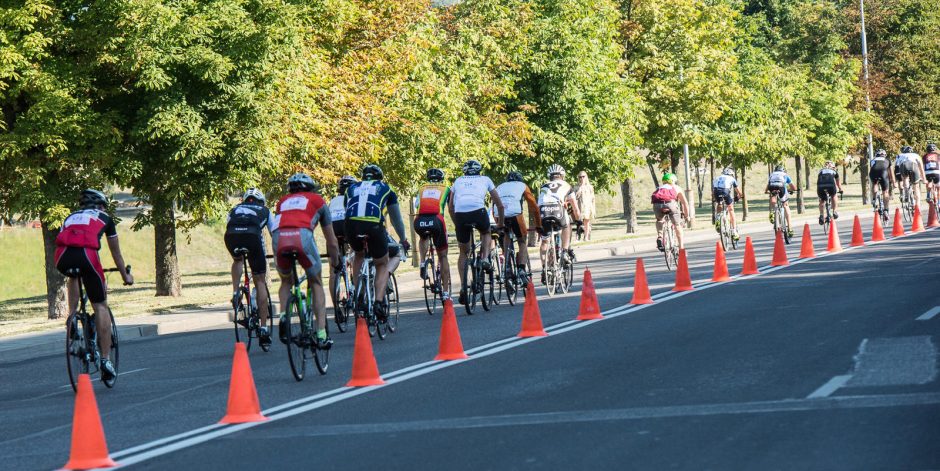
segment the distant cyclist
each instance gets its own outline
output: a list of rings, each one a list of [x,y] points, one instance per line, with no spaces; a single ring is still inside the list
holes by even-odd
[[[333,231],[336,238],[339,250],[339,255],[340,261],[345,253],[349,246],[346,239],[345,230],[346,192],[350,186],[358,181],[354,176],[342,176],[337,185],[337,194],[329,201],[329,211],[331,216]],[[333,271],[330,278],[330,296],[335,306],[336,304],[336,287],[340,280],[335,274],[340,271],[342,267],[336,266]]]
[[[940,153],[936,144],[931,143],[926,146],[926,152],[923,157],[923,164],[925,175],[928,194],[928,201],[934,201],[936,198],[936,191],[940,182]]]
[[[491,269],[488,259],[492,242],[489,217],[486,208],[486,197],[489,196],[498,213],[497,227],[501,227],[504,216],[504,207],[492,181],[489,177],[482,175],[482,164],[475,160],[469,160],[463,166],[463,176],[457,178],[452,185],[449,203],[449,210],[455,225],[456,238],[459,245],[458,270],[461,281],[461,289],[459,297],[459,304],[466,304],[467,300],[466,288],[467,284],[464,269],[471,247],[472,231],[477,230],[480,235],[481,250],[480,261],[482,267],[487,270]]]
[[[266,278],[267,263],[263,231],[268,226],[270,213],[266,205],[266,199],[263,193],[255,188],[248,188],[244,194],[242,201],[229,212],[224,242],[233,259],[231,271],[233,287],[233,306],[237,304],[240,293],[244,255],[235,255],[235,250],[241,248],[249,250],[247,257],[256,291],[256,299],[260,318],[259,343],[266,346],[272,342],[267,328],[268,318],[268,290]]]
[[[511,171],[507,174],[505,182],[495,188],[504,206],[504,223],[505,231],[513,233],[517,238],[516,264],[520,273],[531,274],[531,270],[526,243],[528,233],[526,219],[523,214],[522,200],[525,200],[530,215],[534,218],[536,227],[540,227],[541,223],[537,200],[525,182],[521,173],[517,171]],[[507,249],[509,241],[508,236],[503,241],[503,250]]]
[[[581,214],[573,187],[565,181],[566,170],[560,165],[552,164],[547,171],[548,181],[540,187],[537,203],[539,210],[541,222],[553,219],[557,221],[561,231],[561,242],[563,251],[570,260],[574,260],[574,253],[570,246],[572,233],[571,220],[568,215],[569,208],[576,223],[580,224]],[[549,244],[547,227],[540,226],[541,243],[540,248],[540,257],[542,264],[542,283],[546,284],[546,274],[545,269]]]
[[[450,291],[450,269],[447,256],[448,248],[447,231],[443,213],[450,197],[450,189],[444,182],[445,175],[442,169],[434,168],[428,170],[426,175],[427,183],[419,189],[416,203],[417,215],[413,223],[416,233],[420,236],[419,251],[421,257],[420,274],[423,280],[432,275],[427,272],[428,263],[425,255],[428,251],[429,239],[434,243],[439,263],[443,299],[448,299]]]
[[[837,211],[839,198],[837,194],[842,192],[841,184],[835,163],[831,161],[827,161],[822,169],[818,172],[817,181],[817,193],[819,200],[819,224],[823,225],[825,221],[824,208],[827,194],[831,198],[832,210],[832,219],[838,219],[838,213]]]
[[[364,167],[361,173],[362,181],[352,184],[346,192],[347,203],[346,208],[346,237],[355,253],[355,260],[353,266],[353,279],[357,280],[365,255],[366,246],[376,269],[374,285],[376,295],[374,311],[379,320],[386,320],[388,315],[383,306],[390,272],[388,234],[385,224],[385,216],[387,212],[402,247],[406,252],[410,247],[407,238],[397,195],[388,184],[384,182],[384,173],[378,165],[371,164]]]
[[[663,242],[664,218],[669,217],[672,221],[676,230],[677,242],[680,249],[684,248],[682,220],[690,214],[688,204],[681,187],[675,183],[677,179],[675,174],[667,172],[662,175],[662,183],[651,196],[651,201],[656,219],[657,241],[657,248],[661,251],[666,250]]]
[[[920,187],[919,183],[923,180],[924,174],[922,159],[920,155],[914,152],[912,146],[903,146],[900,153],[895,160],[895,172],[897,187],[900,191],[906,183],[913,191],[916,201],[920,201]]]
[[[869,178],[871,183],[871,194],[876,195],[876,185],[880,187],[880,191],[885,210],[887,211],[893,186],[893,179],[891,171],[891,164],[887,157],[887,152],[883,149],[879,149],[870,162]],[[877,210],[875,198],[872,198],[872,205]]]
[[[108,246],[113,260],[118,269],[125,284],[133,284],[134,280],[132,275],[126,271],[125,262],[122,255],[114,221],[106,211],[108,200],[102,192],[94,189],[86,189],[81,194],[79,201],[80,209],[70,214],[64,221],[56,238],[55,267],[64,275],[70,270],[77,269],[85,287],[85,293],[92,304],[101,358],[101,377],[103,381],[109,381],[117,375],[110,356],[112,327],[106,298],[107,288],[102,266],[99,257],[101,235],[107,235]],[[70,312],[76,312],[79,301],[79,279],[70,277],[67,282],[68,292],[68,300]]]
[[[768,178],[768,183],[765,189],[765,193],[770,193],[770,219],[773,224],[774,221],[776,205],[781,204],[783,205],[787,227],[787,236],[792,238],[793,232],[791,222],[790,209],[788,205],[789,196],[789,192],[796,191],[796,187],[783,165],[776,165],[773,171]]]
[[[742,195],[735,177],[734,170],[730,167],[723,169],[723,173],[713,181],[713,202],[717,203],[722,202],[727,209],[732,229],[732,236],[736,241],[739,237],[736,224],[734,208],[734,202],[738,200]],[[720,222],[716,216],[716,230]]]
[[[276,214],[271,223],[273,244],[276,257],[276,264],[281,280],[279,295],[281,307],[281,314],[279,326],[279,337],[282,342],[287,343],[288,337],[286,318],[287,305],[293,284],[292,261],[288,254],[297,253],[297,259],[307,276],[308,289],[312,292],[312,306],[317,322],[317,348],[328,349],[333,344],[326,331],[325,297],[321,276],[322,266],[313,231],[319,225],[325,239],[331,266],[338,265],[338,245],[333,230],[330,213],[324,199],[317,191],[318,187],[312,178],[304,173],[297,173],[288,178],[288,193],[281,198],[275,207]]]

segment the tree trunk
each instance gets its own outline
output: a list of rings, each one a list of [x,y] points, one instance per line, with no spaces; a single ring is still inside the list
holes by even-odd
[[[842,167],[843,167],[843,171],[842,184],[846,184],[847,182],[847,166],[843,164]]]
[[[678,175],[678,171],[679,157],[681,154],[674,149],[669,149],[669,160],[671,173]]]
[[[623,206],[623,216],[626,221],[626,233],[637,233],[637,214],[634,195],[633,192],[633,182],[631,178],[628,178],[621,183],[621,187]]]
[[[715,168],[715,163],[714,158],[709,158],[709,184],[710,188],[713,183],[715,178],[714,174]],[[716,211],[715,202],[712,197],[711,207],[712,219],[712,224],[714,224],[716,220]],[[712,191],[711,189],[708,191]]]
[[[868,179],[866,178],[868,166],[868,161],[867,156],[863,155],[860,159],[859,164],[860,182],[862,201],[862,203],[866,205],[869,204],[869,194],[870,186],[868,183]]]
[[[177,256],[175,215],[172,202],[160,204],[154,201],[152,212],[154,212],[155,260],[155,272],[156,296],[179,296],[181,292],[181,280]]]
[[[809,190],[810,188],[810,168],[809,159],[803,159],[805,178],[804,190]]]
[[[43,222],[41,226],[44,247],[47,296],[47,314],[49,319],[56,319],[63,318],[68,315],[66,279],[55,267],[55,239],[59,232],[58,228],[50,228],[46,222]]]
[[[741,200],[742,206],[742,221],[746,221],[748,217],[749,213],[749,208],[747,196],[746,185],[746,166],[741,166],[741,186],[742,196]]]
[[[647,163],[652,179],[654,183],[654,187],[658,188],[660,185],[659,180],[652,162],[648,159],[647,158]]]
[[[414,204],[417,196],[410,198],[408,224],[411,229],[411,234],[410,239],[414,245],[414,251],[418,252],[418,241],[419,241],[414,224],[415,216],[414,211],[415,209]],[[421,255],[416,256],[411,256],[411,264],[414,268],[419,266],[419,259]]]
[[[535,230],[530,230],[527,235],[527,247],[536,247],[538,243],[538,234]],[[528,227],[531,229],[535,229],[535,217],[533,213],[529,211],[528,218]]]
[[[698,165],[694,169],[695,174],[697,190],[698,194],[698,207],[702,208],[703,204],[704,180],[700,171],[699,172],[700,166]],[[704,160],[699,160],[698,164],[702,164]],[[704,166],[700,168],[704,169]]]
[[[805,210],[804,201],[804,189],[798,184],[801,180],[801,156],[795,156],[794,159],[795,160],[797,188],[797,208],[798,214],[803,214]],[[809,179],[807,174],[806,178],[807,184]]]

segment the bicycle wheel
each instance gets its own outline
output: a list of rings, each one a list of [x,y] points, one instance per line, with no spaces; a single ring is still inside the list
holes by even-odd
[[[297,296],[292,294],[289,299],[285,321],[288,338],[287,347],[288,355],[292,373],[296,381],[303,381],[305,374],[305,367],[306,359],[304,350],[307,340],[305,337],[305,330],[303,327],[304,317],[301,311],[301,303]]]
[[[66,326],[66,350],[67,368],[73,391],[77,392],[77,382],[80,374],[88,374],[89,370],[87,332],[84,316],[79,315],[78,312],[74,312],[67,317]]]
[[[243,288],[239,288],[240,292],[237,305],[234,309],[234,327],[236,342],[240,342],[246,344],[246,350],[250,351],[251,345],[251,333],[249,327],[249,318],[250,294]]]
[[[563,293],[568,293],[573,283],[573,265],[572,261],[566,258],[563,262],[561,267],[562,271],[561,275],[562,281],[561,287]]]
[[[268,316],[267,329],[270,337],[271,336],[275,335],[273,320],[275,315],[274,304],[271,298],[270,291],[268,291],[268,299],[267,303],[268,307]],[[272,342],[270,341],[266,345],[259,342],[259,345],[264,352],[269,352],[271,348]]]
[[[721,243],[723,251],[727,252],[731,245],[731,237],[728,217],[724,212],[719,220],[720,243]]]
[[[823,222],[822,226],[823,226],[824,235],[828,235],[830,227],[831,215],[831,210],[830,201],[827,197],[825,204],[825,209]]]
[[[668,270],[674,270],[677,265],[677,251],[674,250],[675,244],[673,229],[674,230],[672,222],[667,222],[663,232],[664,255],[666,266]]]
[[[500,260],[505,258],[505,254],[499,254],[498,252],[494,252],[490,255],[494,262],[491,265],[493,268],[494,287],[495,293],[492,304],[499,305],[503,297],[503,279],[504,273],[503,268],[505,263]]]
[[[781,208],[779,211],[780,222],[781,226],[781,231],[783,235],[784,240],[786,244],[791,244],[791,239],[789,227],[787,223],[784,210]]]
[[[313,342],[310,348],[314,361],[316,367],[320,375],[325,375],[328,369],[331,349],[324,349],[318,348],[316,344]],[[329,323],[325,322],[325,328],[327,332],[327,336],[329,337]]]
[[[333,301],[334,307],[334,321],[339,332],[346,332],[348,328],[350,314],[349,306],[348,279],[348,275],[344,269],[341,275],[337,281],[334,291]]]
[[[386,295],[388,319],[387,320],[388,331],[392,333],[397,332],[400,312],[399,293],[397,285],[397,280],[394,273],[391,273],[388,282],[388,289]]]
[[[475,291],[476,281],[476,270],[471,266],[475,265],[476,258],[469,255],[463,268],[464,274],[465,285],[463,288],[465,294],[464,298],[466,302],[464,306],[468,315],[473,315],[476,304],[476,295]]]
[[[438,298],[440,296],[438,287],[440,286],[439,276],[433,257],[429,257],[427,263],[426,271],[427,275],[423,282],[425,304],[429,315],[433,315],[436,310]]]
[[[109,353],[109,358],[111,361],[116,374],[113,378],[107,381],[101,381],[109,388],[113,388],[119,373],[119,340],[117,331],[117,327],[113,315],[109,307],[108,312],[111,324],[111,347]]]
[[[518,292],[518,287],[517,268],[514,253],[510,252],[506,254],[506,261],[504,269],[503,283],[504,285],[507,299],[510,305],[515,305],[517,300]]]

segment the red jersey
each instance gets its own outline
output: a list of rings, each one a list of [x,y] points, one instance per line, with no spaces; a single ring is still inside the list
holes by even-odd
[[[438,215],[443,213],[443,209],[447,203],[450,191],[450,188],[441,183],[430,183],[423,186],[419,191],[418,212],[419,215]]]
[[[306,228],[310,229],[317,220],[317,213],[327,204],[322,196],[316,193],[310,192],[299,192],[286,194],[277,202],[276,211],[279,217],[278,229],[289,228]]]
[[[74,212],[66,218],[55,241],[57,247],[71,247],[88,248],[100,250],[100,237],[105,233],[110,238],[117,237],[116,227],[114,221],[107,213],[94,209],[85,209]]]

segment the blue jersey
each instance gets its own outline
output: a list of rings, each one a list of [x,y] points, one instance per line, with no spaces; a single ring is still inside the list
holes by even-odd
[[[384,181],[369,181],[354,182],[346,191],[346,209],[345,213],[346,219],[379,223],[384,222],[384,213],[387,206],[398,204],[397,194]]]

